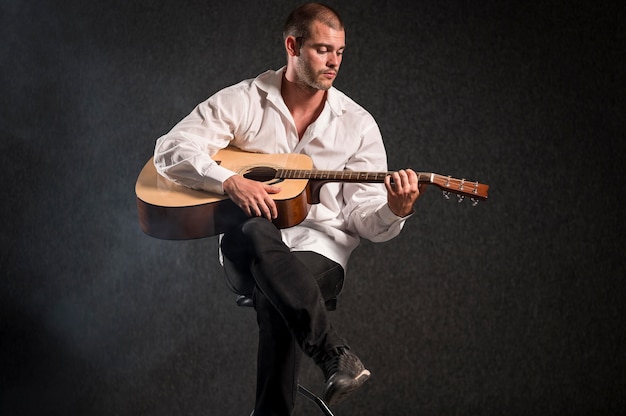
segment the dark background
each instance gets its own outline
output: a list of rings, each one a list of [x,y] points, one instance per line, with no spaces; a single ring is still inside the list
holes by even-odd
[[[355,252],[334,321],[374,375],[361,391],[335,408],[338,415],[497,415],[623,414],[626,404],[624,209],[625,110],[624,7],[605,2],[413,1],[332,2],[346,22],[348,48],[336,85],[375,115],[387,143],[390,168],[406,167],[489,183],[490,200],[475,207],[446,200],[431,186],[400,237],[383,244],[365,243]],[[284,65],[281,30],[286,14],[300,2],[280,1],[6,1],[0,5],[0,108],[2,203],[0,306],[0,415],[249,415],[254,401],[256,325],[253,311],[236,307],[218,265],[216,238],[175,242],[152,239],[139,230],[134,191],[136,176],[153,151],[154,141],[202,101],[222,87]],[[319,392],[322,372],[306,361],[300,381]],[[299,401],[298,414],[317,415],[311,404]]]

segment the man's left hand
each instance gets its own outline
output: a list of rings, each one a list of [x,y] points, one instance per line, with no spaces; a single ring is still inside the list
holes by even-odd
[[[413,212],[413,205],[420,195],[420,188],[417,175],[412,169],[407,169],[394,172],[386,177],[384,182],[388,193],[388,204],[392,212],[399,217],[405,217]]]

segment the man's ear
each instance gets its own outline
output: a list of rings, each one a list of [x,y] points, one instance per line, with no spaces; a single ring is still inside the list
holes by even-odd
[[[300,52],[300,46],[295,37],[293,36],[288,36],[285,40],[285,47],[288,54],[288,55],[293,56],[299,56]]]

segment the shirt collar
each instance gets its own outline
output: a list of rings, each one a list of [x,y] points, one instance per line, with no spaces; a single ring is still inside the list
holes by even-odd
[[[279,101],[284,104],[280,91],[281,89],[282,77],[286,68],[285,66],[275,71],[267,71],[256,78],[254,82],[261,90],[266,92],[269,100],[275,103]],[[335,116],[340,116],[345,112],[345,108],[341,94],[335,87],[331,87],[327,92],[326,99],[328,105]]]

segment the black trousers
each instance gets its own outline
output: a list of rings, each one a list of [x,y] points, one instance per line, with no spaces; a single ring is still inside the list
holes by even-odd
[[[269,221],[259,218],[252,218],[225,234],[222,239],[222,251],[227,260],[236,268],[239,275],[250,280],[259,329],[259,340],[257,366],[257,383],[255,416],[291,416],[297,394],[298,373],[303,352],[317,361],[330,349],[340,346],[346,346],[346,342],[338,335],[329,322],[326,301],[336,298],[343,286],[344,270],[340,265],[325,257],[313,252],[293,252],[282,242],[280,231]]]

